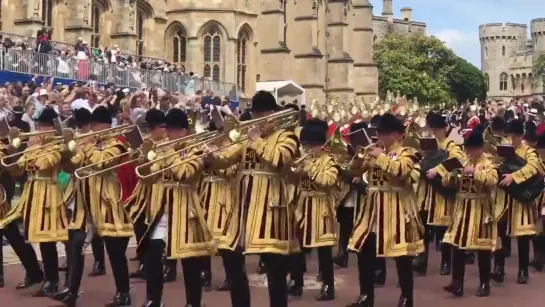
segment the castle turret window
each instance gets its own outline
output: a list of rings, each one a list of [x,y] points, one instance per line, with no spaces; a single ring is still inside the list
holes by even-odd
[[[506,91],[507,89],[508,81],[508,77],[507,73],[502,73],[500,76],[500,91]]]
[[[506,55],[506,51],[505,46],[502,46],[502,56],[505,56]]]
[[[486,91],[488,91],[489,90],[490,82],[489,76],[486,72],[484,75],[484,78],[486,87]]]

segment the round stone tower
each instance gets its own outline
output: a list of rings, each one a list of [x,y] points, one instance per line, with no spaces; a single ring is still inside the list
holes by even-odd
[[[523,24],[505,23],[491,23],[479,26],[479,36],[481,48],[481,69],[488,81],[489,86],[487,96],[491,98],[499,98],[512,96],[512,86],[509,74],[509,65],[512,60],[511,56],[517,51],[524,48],[527,38],[527,25]]]

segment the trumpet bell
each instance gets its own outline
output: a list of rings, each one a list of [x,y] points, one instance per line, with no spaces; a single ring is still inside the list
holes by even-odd
[[[420,148],[420,140],[422,136],[421,134],[416,127],[416,125],[412,121],[407,127],[405,131],[404,141],[403,142],[405,147]]]

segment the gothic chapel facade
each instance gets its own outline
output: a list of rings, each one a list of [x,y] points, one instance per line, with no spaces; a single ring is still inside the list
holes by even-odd
[[[202,76],[237,84],[246,96],[254,95],[256,81],[292,80],[306,88],[307,101],[314,99],[322,101],[327,97],[341,100],[350,99],[355,96],[374,97],[378,89],[377,69],[373,62],[373,43],[388,32],[425,33],[425,24],[412,21],[411,8],[402,8],[402,19],[393,19],[392,0],[383,0],[383,16],[373,16],[373,7],[369,0],[8,0],[1,0],[1,31],[35,37],[37,31],[44,26],[53,28],[53,41],[74,43],[80,36],[93,47],[110,47],[117,45],[124,52],[164,59],[184,66],[186,71],[192,71]]]

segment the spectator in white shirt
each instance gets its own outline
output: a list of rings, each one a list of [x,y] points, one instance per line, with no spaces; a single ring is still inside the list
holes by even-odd
[[[47,105],[48,97],[48,93],[46,89],[41,89],[36,93],[35,93],[37,97],[35,98],[38,98],[34,100],[35,110],[33,114],[33,119],[37,119],[41,112]]]
[[[21,119],[29,124],[30,128],[30,132],[35,132],[36,130],[36,126],[35,122],[33,118],[36,108],[34,103],[30,102],[25,104],[25,109],[24,114],[23,114]]]

